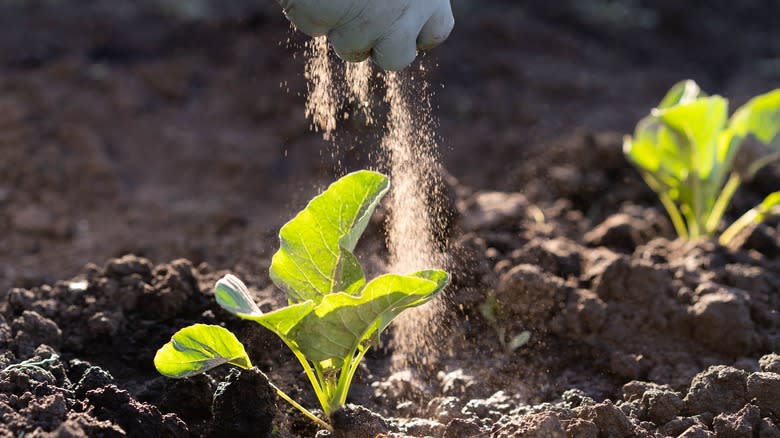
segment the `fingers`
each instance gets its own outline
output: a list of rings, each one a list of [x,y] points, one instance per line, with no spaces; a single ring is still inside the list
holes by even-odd
[[[433,3],[413,3],[420,0],[413,0],[406,9],[401,11],[398,19],[392,22],[392,28],[378,40],[371,53],[372,58],[383,70],[395,71],[403,69],[413,62],[417,54],[417,41],[424,24],[429,21],[435,11]]]
[[[434,13],[422,28],[417,39],[417,48],[421,50],[426,50],[437,46],[446,40],[450,34],[454,26],[454,18],[451,6],[449,0],[444,0],[442,6],[436,9]]]
[[[401,70],[411,64],[416,57],[417,52],[416,41],[419,30],[419,28],[415,29],[408,26],[401,26],[396,28],[393,32],[381,39],[374,47],[372,51],[371,57],[382,69],[390,71],[396,71]]]

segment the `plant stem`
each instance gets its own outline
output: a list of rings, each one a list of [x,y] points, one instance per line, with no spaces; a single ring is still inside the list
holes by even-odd
[[[733,172],[721,192],[712,209],[709,217],[705,225],[707,234],[710,235],[716,231],[724,213],[737,189],[741,183],[741,179],[737,173]]]
[[[679,237],[683,239],[688,239],[689,237],[685,221],[680,213],[678,208],[667,194],[657,191],[660,201],[665,208]]]
[[[737,237],[742,231],[753,223],[758,215],[758,211],[754,208],[744,214],[727,228],[721,235],[719,239],[719,243],[724,246],[729,246],[733,239]]]
[[[317,398],[326,415],[331,415],[328,411],[328,404],[320,381],[315,374],[306,358],[295,348],[283,339],[283,341],[294,354],[301,364],[311,384]]]
[[[345,371],[343,370],[339,380],[339,384],[337,390],[338,397],[337,399],[339,408],[345,404],[350,386],[359,365],[369,348],[365,347],[366,348],[359,348],[358,352],[348,364]]]
[[[290,404],[297,409],[307,417],[328,431],[333,432],[333,427],[329,424],[316,416],[308,410],[298,403],[285,393],[279,388],[273,384],[269,382],[272,388],[276,391],[277,395],[286,401]]]

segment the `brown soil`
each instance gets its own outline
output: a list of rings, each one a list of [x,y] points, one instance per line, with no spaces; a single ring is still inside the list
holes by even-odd
[[[776,2],[634,1],[456,2],[460,9],[458,28],[448,43],[424,58],[435,96],[454,219],[448,231],[454,281],[443,296],[445,312],[424,355],[428,365],[397,369],[399,350],[386,346],[371,353],[358,375],[348,408],[333,419],[340,435],[547,437],[681,436],[780,437],[780,231],[777,220],[761,225],[737,252],[707,242],[677,242],[661,207],[622,156],[620,139],[673,82],[689,76],[738,103],[779,83],[780,15]],[[245,279],[264,311],[284,304],[266,275],[279,225],[335,175],[371,163],[381,133],[354,122],[338,140],[338,149],[310,131],[303,115],[303,66],[298,41],[272,1],[240,2],[206,16],[147,1],[120,8],[108,0],[91,0],[74,9],[60,2],[9,3],[0,7],[0,228],[0,436],[313,436],[318,432],[305,418],[274,397],[263,373],[309,407],[316,403],[283,343],[255,324],[236,320],[216,306],[210,288],[228,270]],[[193,322],[222,323],[239,335],[260,371],[240,373],[226,369],[181,382],[161,378],[151,365],[154,352],[176,329]],[[729,220],[778,188],[780,168],[768,168],[738,193]],[[381,211],[362,250],[366,263],[382,266]],[[531,341],[512,352],[502,339],[528,330]],[[494,301],[496,318],[491,324],[479,309]]]

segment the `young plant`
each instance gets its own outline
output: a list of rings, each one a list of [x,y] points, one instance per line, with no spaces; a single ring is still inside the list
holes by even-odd
[[[500,305],[494,296],[489,296],[486,301],[479,305],[479,311],[483,317],[496,333],[499,343],[506,354],[511,354],[521,347],[527,344],[530,340],[531,336],[531,332],[527,330],[521,331],[513,335],[507,332],[507,328],[499,320],[499,315],[501,311]]]
[[[307,207],[280,229],[281,247],[272,260],[270,275],[273,282],[287,294],[289,306],[264,314],[253,301],[245,284],[234,275],[226,275],[215,286],[215,297],[221,307],[241,318],[257,322],[273,332],[289,347],[304,369],[324,413],[329,416],[345,404],[350,385],[360,362],[371,346],[379,342],[379,336],[403,310],[430,302],[449,282],[449,275],[443,270],[426,270],[406,275],[392,274],[383,275],[367,282],[361,267],[353,252],[376,207],[389,188],[389,181],[384,175],[369,171],[359,171],[343,177],[310,202]],[[182,378],[205,372],[220,365],[229,364],[242,368],[251,368],[251,363],[243,346],[232,333],[221,327],[197,324],[181,330],[156,353],[155,366],[160,373],[169,377]],[[331,427],[274,386],[280,396],[323,427]]]
[[[717,231],[724,213],[740,184],[753,178],[761,168],[780,158],[780,89],[753,98],[728,118],[728,101],[720,96],[707,96],[691,79],[676,84],[649,116],[639,121],[633,137],[627,135],[624,140],[624,154],[638,169],[649,186],[656,192],[667,211],[679,236],[688,239],[714,235]],[[764,219],[780,202],[780,192],[772,193],[758,206],[736,221],[721,234],[720,241],[722,245],[730,245],[735,237]]]

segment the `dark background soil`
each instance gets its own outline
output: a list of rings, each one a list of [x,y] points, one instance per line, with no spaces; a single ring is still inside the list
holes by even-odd
[[[451,338],[439,351],[464,338],[474,349],[444,355],[441,380],[422,375],[420,387],[403,386],[404,376],[388,375],[388,351],[376,353],[356,390],[355,400],[387,416],[425,417],[450,426],[445,397],[454,397],[465,426],[510,436],[530,427],[520,406],[560,399],[566,389],[579,388],[596,401],[638,398],[630,429],[650,420],[656,432],[680,415],[680,431],[699,425],[714,432],[718,414],[739,412],[755,428],[779,413],[746,393],[727,408],[697,402],[696,395],[675,413],[647,414],[659,396],[667,407],[686,397],[692,376],[712,365],[742,365],[724,374],[739,387],[759,378],[759,358],[778,349],[778,222],[760,227],[742,252],[732,253],[708,243],[689,247],[675,243],[660,205],[619,153],[621,139],[675,81],[692,77],[710,92],[724,94],[735,106],[780,84],[780,3],[773,1],[463,1],[455,2],[458,24],[448,43],[422,57],[434,94],[443,167],[453,176],[461,220],[453,235],[456,270],[463,273],[449,292]],[[206,433],[204,407],[164,418],[181,403],[162,398],[214,392],[207,379],[177,392],[155,376],[149,359],[175,328],[192,321],[224,321],[256,343],[257,363],[285,388],[301,384],[277,341],[218,312],[207,292],[221,270],[237,272],[269,306],[282,302],[265,275],[279,225],[337,174],[373,162],[379,132],[351,124],[335,146],[309,130],[304,116],[303,37],[292,32],[274,1],[230,2],[131,2],[75,1],[8,1],[0,4],[0,292],[7,331],[0,342],[16,359],[28,359],[43,342],[70,360],[79,357],[106,368],[134,398],[160,406],[160,413],[132,403],[159,433],[180,434],[182,419],[193,433]],[[80,427],[87,435],[111,434],[92,420],[117,418],[122,396],[99,379],[58,398],[54,389],[35,393],[52,400],[38,416],[87,416]],[[509,330],[533,329],[530,347],[506,357],[476,307],[491,294],[517,304],[502,317]],[[560,420],[570,436],[577,427],[617,421],[610,406],[593,408],[571,395]],[[778,188],[778,169],[770,167],[738,194],[730,218]],[[484,217],[491,199],[478,191],[502,190],[491,202],[513,207],[497,220]],[[76,276],[89,282],[87,292],[72,294],[62,280]],[[625,390],[622,385],[635,378],[670,386]],[[87,367],[64,364],[74,386]],[[468,400],[487,400],[500,388],[509,396],[467,408]],[[281,420],[285,433],[306,435],[294,421]],[[69,387],[57,372],[41,388]],[[59,337],[47,338],[49,320],[60,327]],[[543,225],[530,220],[537,206],[547,219]],[[16,380],[9,393],[23,394],[30,389]],[[131,259],[109,261],[128,253],[154,261]],[[491,380],[473,370],[496,370]],[[778,372],[767,358],[760,369]],[[440,399],[424,412],[423,400]],[[738,332],[735,343],[719,341]],[[490,382],[470,390],[473,380]]]

